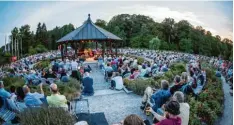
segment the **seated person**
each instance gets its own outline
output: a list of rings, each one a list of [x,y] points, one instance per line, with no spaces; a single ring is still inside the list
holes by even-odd
[[[110,89],[114,89],[121,90],[123,87],[123,80],[119,73],[117,72],[115,72],[112,77],[111,80],[111,85]]]
[[[110,66],[110,62],[109,64],[108,62],[107,67],[105,67],[105,71],[106,71],[108,77],[111,77],[112,75],[113,70],[114,71],[112,67]]]
[[[82,92],[83,96],[84,95],[92,96],[94,94],[93,83],[93,79],[90,77],[88,72],[85,72],[84,77],[82,81],[82,83],[84,87],[83,91]]]
[[[182,124],[180,125],[188,125],[189,121],[189,112],[190,108],[189,104],[185,102],[185,98],[183,93],[179,91],[176,91],[173,96],[172,99],[175,101],[179,102],[180,106],[180,112],[179,116],[182,120]]]
[[[143,98],[142,103],[143,105],[140,107],[142,108],[146,106],[147,102],[151,101],[149,102],[153,103],[153,110],[156,111],[157,111],[158,107],[159,108],[169,99],[171,95],[169,89],[168,91],[169,85],[168,81],[164,80],[162,80],[161,83],[161,89],[157,91],[153,94],[151,93],[154,91],[151,90],[150,92],[150,88],[148,92],[150,93],[145,93],[147,95],[151,95],[151,94],[153,95],[150,98],[150,100],[147,99],[149,99],[149,96],[147,96],[148,98],[145,99],[146,98]],[[145,95],[142,97],[146,97]]]
[[[145,77],[145,76],[147,72],[147,70],[145,65],[143,65],[141,70],[140,71],[140,77]]]
[[[31,107],[37,107],[42,105],[43,104],[41,100],[39,99],[41,98],[36,95],[38,94],[32,93],[31,94],[30,89],[26,84],[25,86],[24,84],[23,89],[25,96],[24,101],[26,105],[26,106]],[[45,94],[44,93],[42,88],[42,84],[40,84],[41,93]]]
[[[140,72],[137,67],[131,75],[130,74],[130,79],[136,79],[140,74]]]
[[[65,96],[60,94],[59,92],[56,84],[52,83],[50,86],[51,96],[47,96],[47,101],[49,106],[54,107],[62,107],[68,110],[67,100]]]
[[[49,73],[48,71],[45,76],[46,80],[48,78],[56,78],[56,74],[51,70],[53,69],[49,69]]]
[[[11,99],[15,101],[16,99],[16,93],[15,86],[11,86],[10,89],[11,95]]]
[[[194,91],[193,91],[192,87],[188,82],[188,76],[186,72],[183,72],[181,76],[181,83],[180,81],[181,86],[180,91],[184,92],[183,93],[188,95],[189,94],[195,95]],[[196,82],[197,81],[195,80],[191,82],[195,82],[195,83],[191,83],[193,84],[196,84]]]
[[[17,94],[16,100],[16,104],[19,109],[19,111],[22,111],[28,107],[26,105],[24,101],[25,94],[24,96],[23,88],[22,87],[18,87],[16,90],[16,96]]]
[[[77,79],[79,81],[81,81],[81,74],[79,70],[79,66],[78,68],[78,71],[74,70],[75,71],[72,71],[71,77]]]
[[[87,66],[84,66],[84,72],[89,72],[90,73],[92,69],[91,68],[89,65],[85,65]]]
[[[130,73],[129,68],[126,68],[124,72],[123,71],[122,76],[126,75],[126,74]]]
[[[149,110],[146,110],[150,112],[154,115],[154,118],[156,118],[156,120],[160,121],[154,125],[181,125],[182,121],[180,117],[179,118],[180,110],[180,104],[176,101],[169,101],[169,102],[165,104],[164,109],[165,109],[164,116],[165,117],[163,117],[155,112],[152,108],[149,108]]]
[[[112,125],[147,125],[149,124],[145,124],[145,120],[144,122],[143,119],[138,116],[134,114],[132,114],[128,116],[122,121],[120,123],[114,124]]]
[[[174,79],[174,85],[170,88],[170,92],[172,96],[174,93],[174,92],[179,91],[182,86],[181,87],[180,80],[181,82],[180,77],[179,75],[176,75]]]

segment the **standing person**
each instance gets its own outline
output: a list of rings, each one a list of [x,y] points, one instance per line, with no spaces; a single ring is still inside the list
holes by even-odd
[[[78,64],[75,60],[74,58],[73,61],[72,60],[71,65],[72,71],[75,70],[77,70],[78,66]]]

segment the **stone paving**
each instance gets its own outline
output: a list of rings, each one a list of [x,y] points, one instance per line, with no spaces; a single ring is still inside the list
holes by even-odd
[[[222,117],[219,120],[218,118],[218,123],[217,121],[216,125],[233,125],[233,97],[230,95],[229,90],[230,92],[230,87],[226,82],[224,78],[223,77],[221,78],[224,92],[224,109]]]
[[[121,90],[122,91],[112,90],[108,89],[110,85],[110,84],[105,82],[104,78],[104,74],[98,69],[97,68],[96,64],[90,64],[92,71],[90,75],[94,80],[94,88],[95,92],[94,96],[88,97],[84,97],[84,99],[88,99],[89,103],[89,107],[90,113],[104,112],[105,116],[107,120],[109,125],[116,123],[117,123],[124,119],[127,115],[132,114],[136,114],[144,119],[147,119],[146,115],[142,112],[140,108],[141,102],[142,97],[134,94],[133,93],[127,94],[125,91]],[[152,118],[147,118],[149,119],[151,119]]]

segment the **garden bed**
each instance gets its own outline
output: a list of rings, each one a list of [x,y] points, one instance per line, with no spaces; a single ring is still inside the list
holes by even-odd
[[[189,103],[190,107],[190,114],[189,125],[200,125],[206,123],[204,124],[210,125],[214,124],[215,120],[222,114],[223,108],[224,95],[223,93],[221,80],[219,78],[215,77],[215,70],[210,67],[208,68],[204,68],[206,72],[207,79],[207,83],[203,91],[199,94],[198,98],[193,97],[189,96],[187,98],[187,102]],[[144,94],[144,90],[149,86],[157,88],[160,88],[160,81],[164,79],[169,81],[169,83],[172,83],[175,75],[181,75],[181,73],[186,71],[186,67],[185,63],[176,63],[171,66],[169,71],[167,72],[162,76],[158,76],[153,78],[146,79],[140,79],[132,80],[124,79],[124,83],[126,87],[127,88],[131,90],[135,93],[139,95],[143,95]]]

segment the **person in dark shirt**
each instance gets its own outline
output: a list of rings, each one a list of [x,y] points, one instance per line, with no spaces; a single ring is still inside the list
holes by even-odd
[[[93,79],[90,77],[88,72],[85,72],[85,75],[82,81],[84,88],[82,92],[82,94],[88,96],[92,96],[94,94],[93,83]]]
[[[174,93],[175,92],[180,90],[182,86],[181,86],[180,82],[181,80],[179,75],[176,75],[174,79],[174,85],[170,88],[170,92],[172,96]]]
[[[49,71],[45,76],[45,78],[56,78],[56,76],[54,72],[50,69]]]

